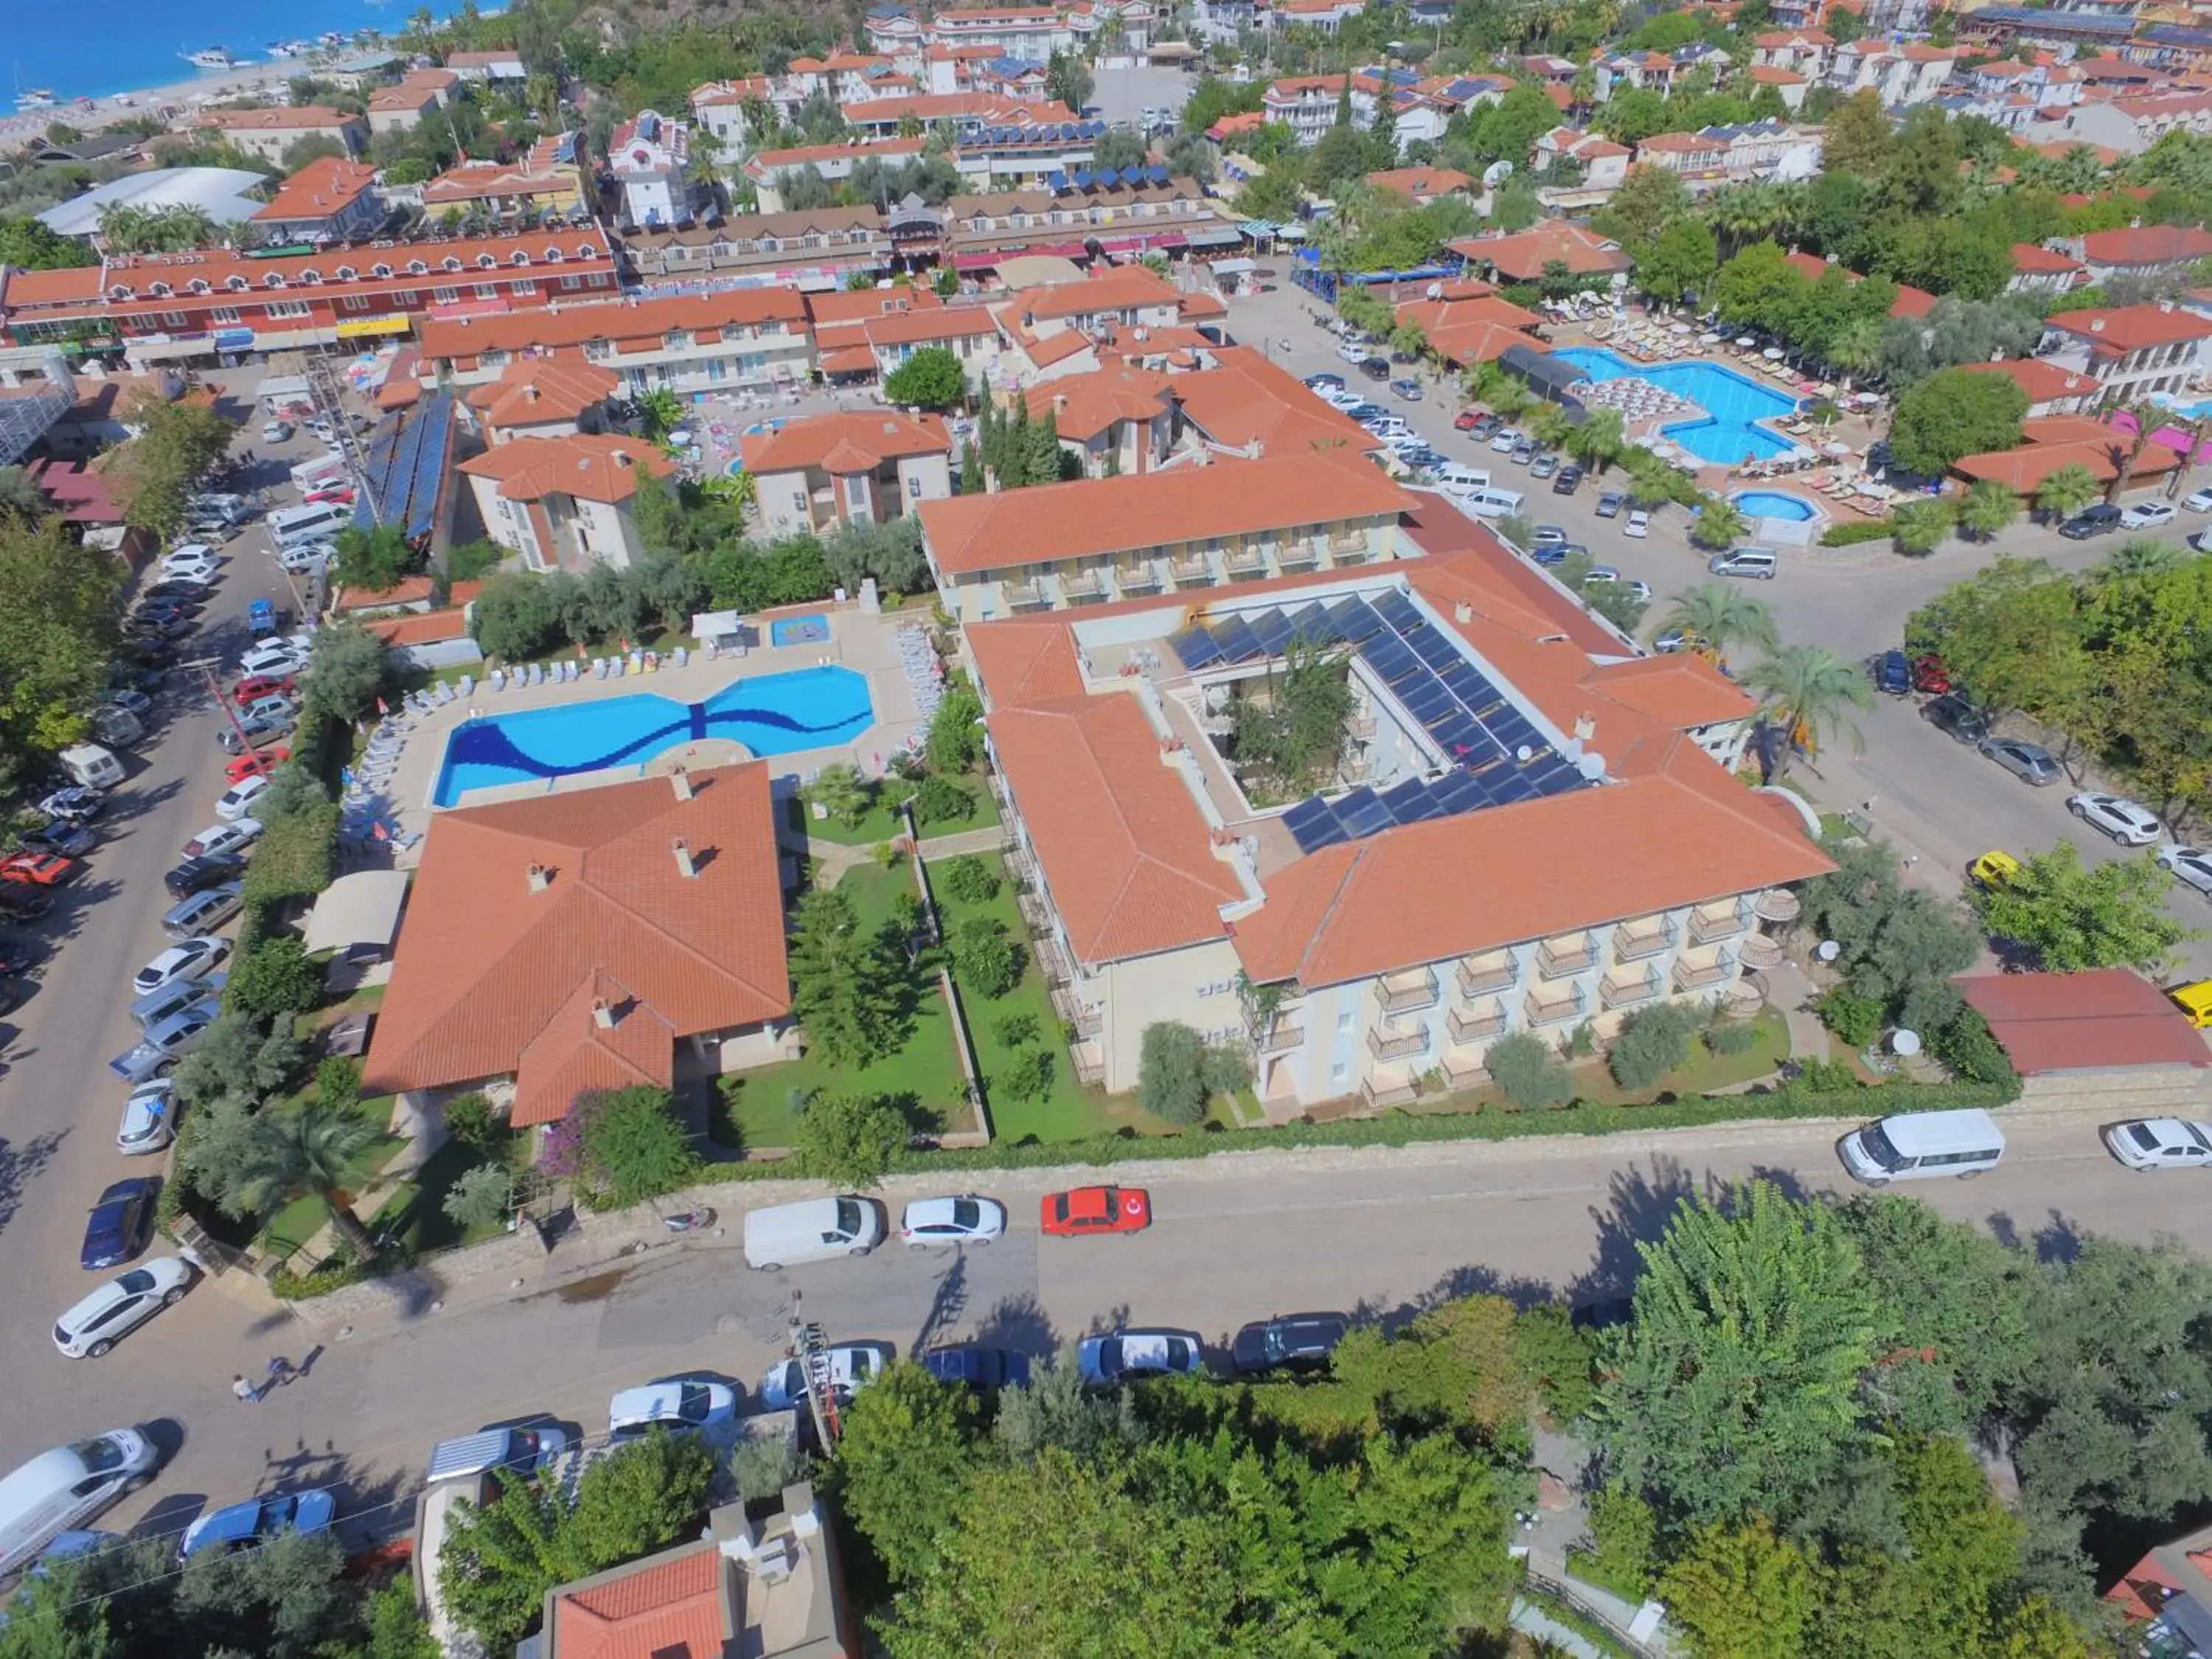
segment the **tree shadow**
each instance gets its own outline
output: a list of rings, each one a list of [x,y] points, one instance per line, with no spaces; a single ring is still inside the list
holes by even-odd
[[[1747,1179],[1772,1186],[1786,1197],[1797,1202],[1808,1202],[1833,1195],[1833,1188],[1816,1188],[1808,1186],[1802,1176],[1794,1171],[1762,1165],[1754,1165]]]
[[[936,1280],[933,1294],[908,1349],[909,1354],[918,1353],[931,1345],[936,1335],[957,1325],[965,1313],[968,1299],[969,1269],[965,1252],[956,1248],[955,1258]]]
[[[1006,1349],[1024,1354],[1039,1362],[1048,1361],[1059,1351],[1060,1339],[1052,1321],[1033,1293],[1024,1292],[1003,1298],[986,1311],[975,1327],[973,1340],[979,1344]]]
[[[1131,1310],[1127,1303],[1115,1304],[1102,1314],[1094,1314],[1084,1329],[1083,1336],[1105,1335],[1127,1327],[1131,1322]]]
[[[1565,1297],[1572,1306],[1616,1302],[1631,1295],[1644,1265],[1638,1246],[1658,1239],[1682,1202],[1697,1193],[1697,1183],[1680,1160],[1663,1155],[1653,1157],[1649,1175],[1633,1165],[1615,1173],[1610,1180],[1608,1206],[1589,1212],[1597,1231],[1591,1267],[1568,1282]]]
[[[1505,1275],[1483,1264],[1471,1264],[1448,1270],[1430,1286],[1392,1304],[1375,1298],[1362,1298],[1346,1316],[1353,1325],[1376,1326],[1386,1336],[1394,1335],[1421,1316],[1450,1303],[1476,1296],[1500,1297],[1522,1311],[1557,1302],[1559,1293],[1548,1281],[1519,1275]]]
[[[2037,1229],[2032,1237],[2038,1262],[2048,1265],[2070,1265],[2078,1259],[2088,1237],[2075,1222],[2054,1208],[2048,1212],[2049,1218],[2045,1224]]]
[[[51,1131],[19,1143],[0,1137],[0,1231],[4,1231],[20,1206],[27,1185],[46,1170],[69,1131]]]

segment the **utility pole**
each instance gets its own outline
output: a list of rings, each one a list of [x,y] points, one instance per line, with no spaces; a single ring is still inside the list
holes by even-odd
[[[826,1333],[820,1325],[804,1321],[799,1315],[800,1291],[793,1290],[790,1352],[801,1364],[808,1403],[819,1444],[825,1453],[834,1449],[840,1430],[837,1410],[833,1391]]]
[[[240,719],[234,700],[224,693],[216,672],[221,661],[219,658],[207,657],[177,664],[179,672],[198,673],[228,722],[240,744],[240,755],[253,758],[256,770],[265,774],[272,769],[261,759],[258,747],[245,730]]]

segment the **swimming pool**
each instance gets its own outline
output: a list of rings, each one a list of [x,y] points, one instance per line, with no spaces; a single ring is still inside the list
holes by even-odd
[[[769,676],[740,678],[702,703],[684,703],[651,694],[589,701],[465,720],[449,738],[433,798],[437,806],[452,806],[471,790],[619,767],[637,767],[680,744],[714,737],[744,743],[756,756],[772,756],[846,743],[875,719],[865,676],[851,669],[827,664]]]
[[[773,620],[770,624],[770,643],[778,647],[827,641],[831,636],[827,615],[816,613]]]
[[[1739,510],[1748,516],[1794,521],[1808,521],[1817,515],[1812,503],[1795,495],[1777,491],[1747,490],[1736,493],[1729,498]]]
[[[1704,461],[1728,465],[1769,458],[1795,447],[1790,441],[1755,423],[1793,412],[1798,400],[1721,365],[1701,362],[1658,365],[1638,365],[1604,349],[1586,347],[1555,349],[1552,356],[1581,368],[1595,382],[1632,375],[1705,408],[1710,418],[1663,426],[1662,434]]]

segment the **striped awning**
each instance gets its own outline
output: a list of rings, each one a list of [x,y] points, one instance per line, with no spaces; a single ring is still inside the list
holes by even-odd
[[[1279,227],[1272,222],[1261,221],[1242,222],[1237,228],[1243,235],[1252,240],[1264,240],[1274,237],[1279,234]]]

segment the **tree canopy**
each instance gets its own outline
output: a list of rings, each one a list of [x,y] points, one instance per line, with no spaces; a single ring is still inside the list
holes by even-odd
[[[1939,477],[1963,456],[2016,447],[2028,405],[2027,394],[2008,375],[1971,373],[1960,368],[1939,371],[1917,384],[1899,399],[1889,436],[1892,454],[1897,464],[1913,472]]]

